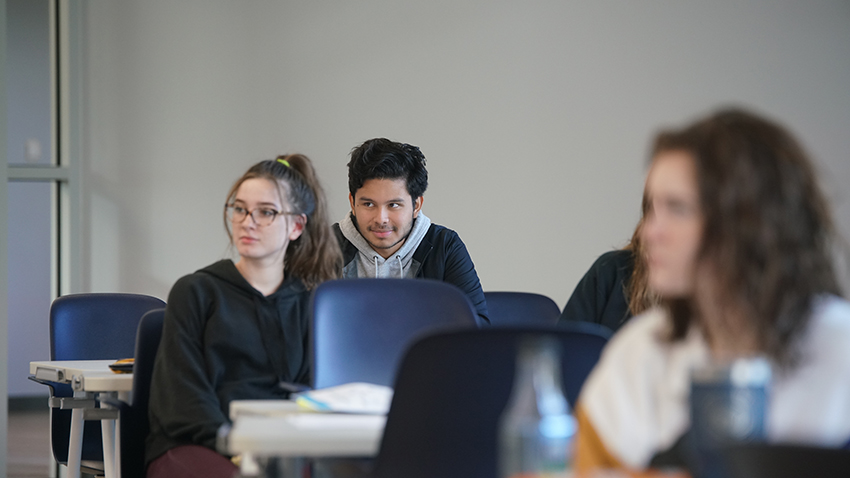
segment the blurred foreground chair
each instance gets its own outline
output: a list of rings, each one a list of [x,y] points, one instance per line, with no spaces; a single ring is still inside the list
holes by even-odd
[[[476,328],[476,313],[466,296],[457,288],[441,281],[413,279],[346,279],[326,282],[317,287],[312,298],[313,388],[323,388],[350,382],[364,382],[392,386],[397,365],[408,345],[421,334],[441,328]]]
[[[141,318],[136,335],[133,374],[133,391],[131,403],[112,401],[108,402],[119,409],[121,425],[120,440],[121,478],[145,478],[145,442],[149,431],[148,406],[154,362],[161,339],[165,309],[157,309],[148,312]]]
[[[53,301],[50,310],[50,360],[96,360],[130,358],[134,352],[137,326],[142,316],[150,310],[164,307],[165,303],[160,299],[146,295],[118,293],[87,293],[62,296]],[[82,455],[82,472],[92,474],[103,473],[103,449],[100,422],[86,422],[84,428]],[[59,464],[67,465],[70,434],[71,410],[50,408],[51,442],[54,457]],[[50,383],[51,397],[70,397],[74,394],[67,384]]]
[[[393,399],[375,466],[375,478],[431,478],[496,478],[498,420],[508,401],[512,388],[518,345],[525,336],[547,336],[555,338],[560,343],[564,390],[571,407],[575,402],[582,384],[597,360],[611,332],[598,324],[576,323],[564,328],[493,328],[432,334],[411,345],[400,366]]]
[[[494,326],[511,326],[556,325],[561,312],[559,307],[551,298],[537,293],[517,292],[484,292],[490,317],[490,324]]]
[[[806,477],[829,478],[843,478],[850,477],[850,450],[825,448],[802,445],[780,444],[748,444],[732,447],[726,454],[730,474],[730,478],[797,478]]]

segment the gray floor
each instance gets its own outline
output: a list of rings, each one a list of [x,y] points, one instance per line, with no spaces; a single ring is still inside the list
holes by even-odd
[[[50,476],[51,460],[51,452],[49,440],[49,414],[45,397],[37,399],[14,400],[10,403],[8,427],[8,453],[7,478],[46,478]]]

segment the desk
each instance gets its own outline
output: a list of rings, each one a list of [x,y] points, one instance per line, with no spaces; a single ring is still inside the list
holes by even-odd
[[[335,457],[374,457],[378,451],[386,419],[386,415],[365,415],[305,412],[293,402],[286,400],[243,400],[230,402],[230,416],[233,423],[227,439],[226,453],[243,455],[243,473],[248,474],[245,468],[255,466],[254,458],[287,458],[303,457],[310,458]]]
[[[115,451],[119,449],[120,422],[116,410],[95,407],[95,398],[106,397],[116,397],[121,400],[129,402],[133,378],[132,374],[116,374],[107,367],[116,360],[94,360],[90,361],[36,361],[30,363],[30,373],[37,379],[70,384],[74,397],[52,398],[50,406],[56,408],[72,409],[71,428],[69,443],[68,465],[69,477],[80,478],[80,471],[84,417],[101,421],[104,453],[105,478],[120,478],[120,454]]]

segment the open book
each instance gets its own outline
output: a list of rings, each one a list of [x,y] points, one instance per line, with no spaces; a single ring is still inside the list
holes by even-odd
[[[367,383],[355,382],[327,388],[307,391],[295,394],[291,397],[300,406],[314,411],[362,414],[388,414],[393,394],[393,389],[389,387]]]

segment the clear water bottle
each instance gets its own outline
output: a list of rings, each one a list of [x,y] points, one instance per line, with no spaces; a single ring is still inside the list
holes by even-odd
[[[561,381],[560,350],[558,342],[552,337],[529,337],[521,342],[517,360],[517,367],[511,397],[500,419],[499,428],[499,478],[558,478],[572,476],[573,440],[576,429],[576,423],[564,394]]]

